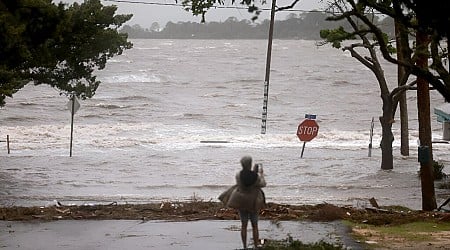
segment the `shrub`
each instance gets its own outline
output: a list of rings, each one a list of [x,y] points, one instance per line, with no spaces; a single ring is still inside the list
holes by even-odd
[[[437,161],[433,161],[433,168],[434,180],[441,180],[447,177],[447,175],[443,172],[444,164]]]
[[[444,164],[437,161],[433,160],[433,176],[435,181],[437,180],[441,180],[447,177],[447,175],[443,172]],[[421,170],[418,171],[419,176],[420,178]]]
[[[297,240],[293,240],[290,236],[285,240],[270,240],[260,249],[267,250],[340,250],[345,249],[340,245],[332,244],[324,241],[322,240],[318,242],[309,244],[302,243],[302,242]]]

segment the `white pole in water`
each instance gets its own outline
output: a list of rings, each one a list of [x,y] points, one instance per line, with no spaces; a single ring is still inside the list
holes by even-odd
[[[271,15],[271,16],[269,31],[268,47],[267,51],[266,70],[264,86],[264,95],[263,106],[262,117],[261,134],[265,134],[266,132],[267,109],[268,101],[269,82],[270,72],[271,54],[272,48],[273,28],[274,24],[275,8],[276,4],[276,0],[272,0]]]
[[[70,143],[70,157],[72,157],[72,149],[73,133],[73,125],[75,109],[75,94],[72,94],[71,99],[72,104],[71,107],[71,126]]]
[[[8,136],[7,134],[6,141],[0,141],[1,142],[6,142],[7,146],[7,153],[10,154],[10,147],[9,143],[10,145],[9,141],[10,142],[9,138],[9,134]]]
[[[368,157],[371,157],[372,143],[373,134],[374,122],[374,118],[372,117],[371,123],[370,136],[369,149],[368,153]]]

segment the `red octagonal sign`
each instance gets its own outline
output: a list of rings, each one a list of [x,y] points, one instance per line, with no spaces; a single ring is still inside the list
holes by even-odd
[[[310,141],[316,137],[318,133],[319,127],[315,120],[310,119],[306,119],[299,124],[297,131],[297,135],[301,142],[302,141],[306,142]]]

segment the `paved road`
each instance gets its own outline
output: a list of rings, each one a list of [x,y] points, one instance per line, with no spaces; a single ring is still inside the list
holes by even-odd
[[[50,250],[56,249],[75,250],[132,249],[136,250],[145,249],[222,249],[226,250],[242,248],[240,237],[240,221],[216,220],[184,222],[150,221],[145,222],[132,220],[62,220],[49,222],[22,222],[0,221],[0,249],[18,249],[25,250],[30,249],[37,250],[41,249]],[[310,243],[322,240],[343,244],[352,249],[362,249],[348,234],[348,228],[339,222],[326,223],[298,222],[286,221],[275,223],[268,221],[260,221],[260,237],[268,239],[286,239],[288,235],[305,243]],[[251,238],[251,231],[249,227],[249,245]]]

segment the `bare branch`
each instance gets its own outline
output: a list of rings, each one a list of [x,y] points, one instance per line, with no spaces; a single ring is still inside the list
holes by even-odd
[[[287,5],[289,6],[277,7],[276,11],[280,11],[288,9],[292,9],[300,0],[293,0],[295,1],[291,3],[293,4]]]
[[[356,59],[372,71],[374,71],[374,64],[370,61],[368,60],[364,57],[359,54],[354,48],[357,47],[365,47],[365,45],[361,44],[352,44],[352,45],[344,47],[343,50],[344,51],[350,51],[352,57],[353,57]]]
[[[447,81],[448,84],[450,81],[450,77],[449,73],[442,63],[441,56],[439,55],[439,51],[438,46],[439,48],[439,43],[434,39],[433,38],[430,47],[430,49],[432,61],[432,63],[430,67],[436,71],[440,77],[444,80],[444,85]],[[450,85],[446,87],[450,88]]]
[[[390,95],[394,103],[397,103],[402,93],[408,90],[414,89],[413,88],[413,86],[416,85],[417,81],[418,80],[415,80],[411,82],[411,83],[400,86],[393,89]]]

